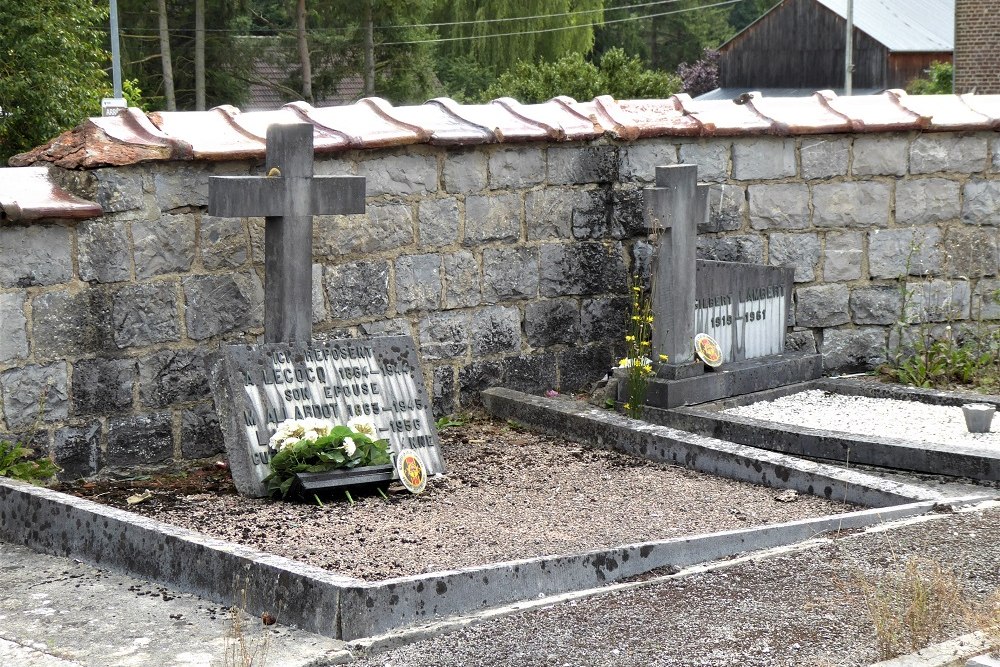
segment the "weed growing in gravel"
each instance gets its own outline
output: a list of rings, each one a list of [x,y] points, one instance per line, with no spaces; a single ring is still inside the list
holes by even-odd
[[[224,667],[263,667],[266,662],[266,658],[269,648],[270,638],[265,626],[275,623],[274,617],[266,613],[262,617],[263,626],[257,635],[251,635],[251,631],[248,625],[252,617],[247,613],[248,600],[246,587],[241,587],[240,592],[240,599],[229,609],[230,623],[225,639],[225,646]]]
[[[7,477],[35,484],[49,480],[62,470],[49,459],[44,457],[36,459],[32,458],[35,452],[25,445],[34,438],[40,425],[44,411],[46,392],[42,392],[39,404],[38,416],[28,433],[24,436],[23,441],[9,441],[0,439],[0,476]]]
[[[626,336],[626,356],[619,364],[626,369],[625,383],[627,399],[623,406],[625,412],[631,417],[638,419],[641,415],[649,378],[653,372],[652,362],[651,337],[653,320],[650,293],[643,287],[641,276],[635,275],[630,281],[631,304]]]
[[[875,629],[879,659],[886,660],[921,649],[937,638],[946,627],[962,619],[966,608],[962,601],[959,585],[954,573],[934,561],[909,558],[901,571],[874,580],[860,575],[856,577],[866,609]]]

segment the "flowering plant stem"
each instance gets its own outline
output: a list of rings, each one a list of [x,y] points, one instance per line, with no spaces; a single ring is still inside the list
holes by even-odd
[[[640,418],[642,411],[649,377],[653,372],[651,357],[651,333],[653,320],[650,295],[642,286],[640,276],[633,276],[630,285],[631,304],[626,337],[626,358],[622,360],[622,365],[626,367],[626,385],[627,401],[622,405],[627,415],[634,418]]]

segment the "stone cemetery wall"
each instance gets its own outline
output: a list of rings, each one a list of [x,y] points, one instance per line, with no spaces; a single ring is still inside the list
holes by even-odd
[[[318,158],[317,173],[367,176],[367,214],[316,218],[314,239],[314,320],[318,338],[403,333],[415,337],[437,415],[475,403],[480,389],[497,384],[525,390],[582,391],[616,361],[624,331],[627,272],[650,258],[642,220],[641,189],[652,181],[655,165],[697,163],[701,180],[712,182],[711,221],[700,230],[700,257],[795,266],[794,329],[788,344],[819,348],[829,369],[877,363],[896,342],[891,329],[900,318],[937,325],[1000,320],[1000,306],[987,297],[998,289],[997,225],[1000,221],[1000,141],[993,132],[882,133],[849,135],[686,139],[678,138],[452,147],[419,146],[350,152]],[[209,391],[205,361],[223,341],[255,341],[262,327],[262,219],[216,219],[205,214],[209,174],[259,173],[259,162],[156,162],[59,173],[66,187],[101,204],[105,216],[80,223],[48,222],[0,226],[0,388],[4,406],[0,432],[25,433],[42,413],[35,443],[50,448],[69,476],[90,474],[105,466],[121,467],[208,456],[222,449]]]

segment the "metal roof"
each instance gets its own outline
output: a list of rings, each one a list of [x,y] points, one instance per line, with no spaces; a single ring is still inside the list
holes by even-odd
[[[954,30],[955,0],[858,0],[853,4],[855,28],[867,34],[894,52],[951,52],[954,48]],[[841,17],[846,18],[847,0],[815,0]]]

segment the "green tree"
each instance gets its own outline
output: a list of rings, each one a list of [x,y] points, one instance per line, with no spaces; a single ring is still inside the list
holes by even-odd
[[[733,5],[729,14],[728,20],[735,33],[741,31],[759,18],[780,2],[780,0],[744,0]]]
[[[90,0],[38,0],[34,2],[0,2],[0,24],[3,28],[4,45],[0,49],[0,156],[5,162],[10,156],[41,144],[100,111],[100,99],[111,92],[105,68],[111,60],[104,48],[108,37],[101,29],[108,19],[105,10]]]
[[[905,88],[908,93],[917,95],[932,94],[951,94],[953,90],[953,63],[934,61],[926,71],[927,77],[912,79]]]
[[[524,103],[542,102],[558,95],[567,95],[578,100],[588,100],[600,95],[607,94],[619,99],[665,98],[680,90],[680,80],[672,74],[645,69],[638,57],[630,57],[621,49],[612,48],[605,53],[598,66],[585,60],[581,53],[570,53],[553,63],[541,61],[535,64],[521,62],[505,73],[482,94],[482,101],[505,96],[513,97]]]

